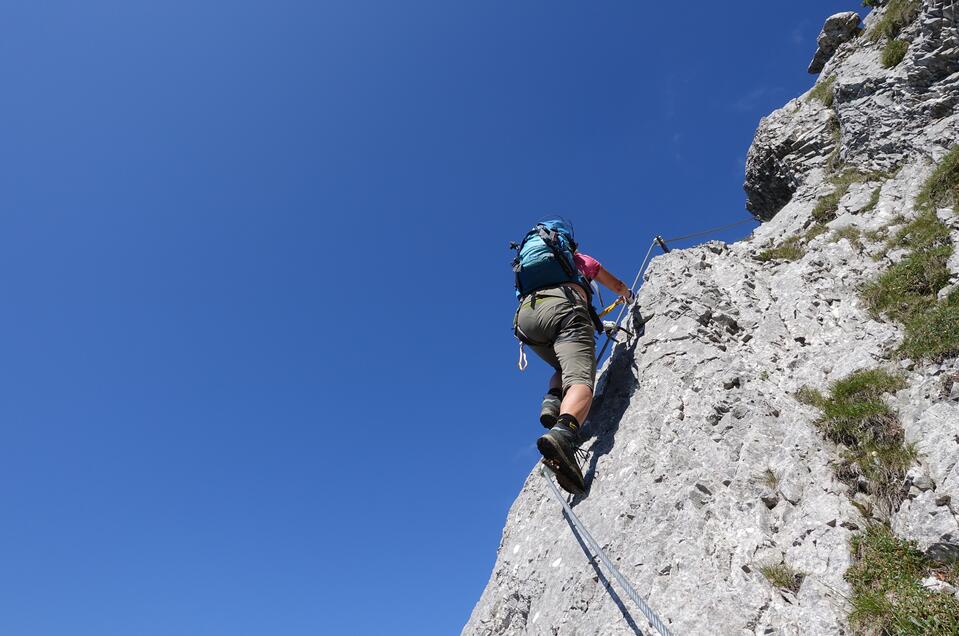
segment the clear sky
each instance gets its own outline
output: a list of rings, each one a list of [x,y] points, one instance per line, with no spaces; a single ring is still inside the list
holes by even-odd
[[[571,217],[582,248],[630,281],[653,234],[676,235],[745,218],[742,184],[746,150],[760,117],[812,86],[806,70],[825,16],[858,7],[858,1],[653,3],[636,1],[479,0],[165,1],[42,1],[0,3],[0,434],[0,634],[15,636],[458,634],[489,576],[506,513],[536,458],[538,401],[548,372],[538,359],[520,376],[510,326],[514,303],[507,245],[547,212]],[[717,237],[732,240],[748,234],[748,224]]]

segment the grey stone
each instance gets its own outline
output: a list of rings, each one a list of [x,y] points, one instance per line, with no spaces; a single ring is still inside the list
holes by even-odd
[[[843,12],[832,16],[827,19],[817,39],[817,50],[812,61],[809,66],[808,73],[815,74],[821,72],[838,47],[853,38],[859,28],[860,16],[855,12]]]
[[[946,565],[956,563],[959,559],[959,545],[947,542],[938,542],[933,544],[927,549],[925,553],[928,558],[935,562]]]
[[[948,594],[955,594],[956,588],[951,585],[950,584],[935,577],[930,576],[921,581],[921,585],[925,588],[932,591]]]

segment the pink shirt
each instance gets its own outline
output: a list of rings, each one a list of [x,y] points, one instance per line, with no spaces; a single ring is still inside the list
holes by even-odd
[[[578,269],[588,280],[592,281],[602,268],[601,264],[596,260],[590,256],[580,252],[574,253],[574,261]]]

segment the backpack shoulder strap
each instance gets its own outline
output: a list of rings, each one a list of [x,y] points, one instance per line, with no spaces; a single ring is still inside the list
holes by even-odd
[[[560,249],[558,236],[556,230],[550,230],[540,224],[537,228],[539,235],[552,252],[554,256],[560,263],[566,275],[572,278],[578,278],[578,274],[574,263],[570,263]]]

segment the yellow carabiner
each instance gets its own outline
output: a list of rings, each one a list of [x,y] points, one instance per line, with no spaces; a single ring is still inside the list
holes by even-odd
[[[618,299],[603,310],[599,315],[600,318],[604,317],[612,311],[616,307],[624,302],[624,298],[620,297]]]

